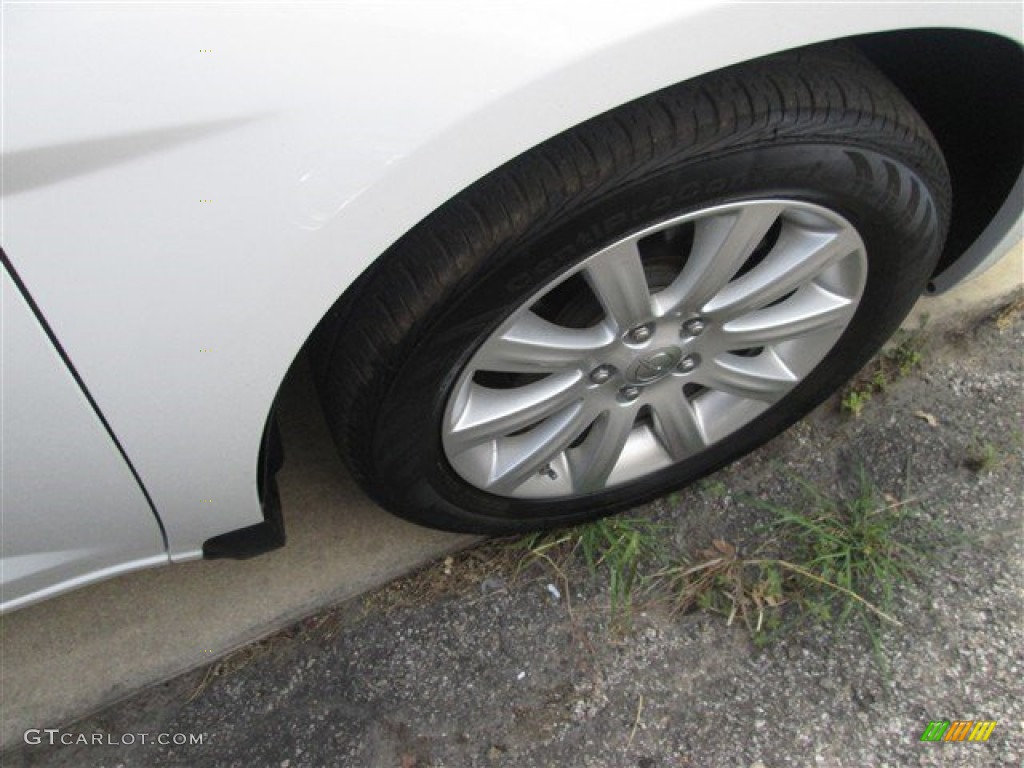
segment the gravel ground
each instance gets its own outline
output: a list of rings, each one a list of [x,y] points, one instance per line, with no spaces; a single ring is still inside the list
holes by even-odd
[[[755,500],[799,508],[803,501],[797,477],[837,497],[850,492],[862,467],[881,491],[902,499],[910,495],[939,542],[922,575],[898,589],[892,609],[903,625],[882,628],[876,652],[869,632],[857,622],[800,625],[761,648],[742,625],[703,611],[676,616],[659,600],[637,598],[630,627],[611,626],[605,575],[578,567],[567,572],[569,591],[556,599],[547,585],[564,583],[538,563],[516,573],[508,545],[491,544],[432,566],[373,595],[314,617],[206,668],[155,687],[64,730],[65,738],[100,738],[116,745],[47,746],[22,746],[2,754],[3,766],[337,766],[413,768],[479,766],[634,766],[638,768],[726,766],[1019,766],[1024,758],[1021,638],[1022,572],[1022,344],[1024,326],[1018,314],[1003,312],[999,324],[988,318],[969,332],[929,336],[921,368],[874,397],[857,420],[839,415],[837,398],[756,454],[690,489],[634,513],[672,525],[670,546],[676,553],[693,552],[722,537],[749,552],[758,542],[757,524],[769,515]],[[919,738],[930,720],[998,720],[987,743],[922,743]],[[202,734],[200,746],[141,745],[142,734]]]

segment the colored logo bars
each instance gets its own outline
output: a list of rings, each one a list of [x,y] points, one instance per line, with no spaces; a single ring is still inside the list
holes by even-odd
[[[928,725],[921,736],[921,741],[969,741],[982,742],[987,741],[998,721],[946,721],[930,721]]]

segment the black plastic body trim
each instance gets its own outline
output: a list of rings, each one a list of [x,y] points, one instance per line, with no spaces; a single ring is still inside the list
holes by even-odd
[[[261,503],[264,516],[264,522],[215,536],[203,543],[203,556],[207,559],[247,559],[281,547],[287,542],[276,479],[276,475],[283,463],[284,453],[275,412],[272,411],[266,426],[260,452],[258,473]]]

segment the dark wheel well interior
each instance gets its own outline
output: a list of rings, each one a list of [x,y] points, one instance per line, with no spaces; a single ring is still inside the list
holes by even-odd
[[[863,52],[897,85],[930,126],[946,157],[953,183],[953,211],[951,229],[936,275],[957,259],[981,233],[1007,197],[1024,163],[1024,49],[1012,40],[982,32],[947,29],[922,29],[870,35],[854,39]]]

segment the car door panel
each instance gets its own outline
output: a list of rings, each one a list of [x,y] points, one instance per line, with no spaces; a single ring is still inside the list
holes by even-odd
[[[159,523],[118,448],[6,269],[2,273],[3,366],[0,376],[0,406],[2,413],[0,508],[0,568],[3,578],[1,610],[13,609],[67,589],[121,572],[166,562],[168,558]]]

